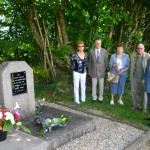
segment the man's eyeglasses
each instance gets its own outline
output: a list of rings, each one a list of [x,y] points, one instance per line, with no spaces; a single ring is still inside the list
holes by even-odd
[[[80,47],[85,47],[83,46],[77,46]]]

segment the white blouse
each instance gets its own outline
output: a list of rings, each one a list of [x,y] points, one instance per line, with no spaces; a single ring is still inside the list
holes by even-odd
[[[119,70],[121,70],[123,67],[122,63],[122,59],[117,59],[118,69]]]

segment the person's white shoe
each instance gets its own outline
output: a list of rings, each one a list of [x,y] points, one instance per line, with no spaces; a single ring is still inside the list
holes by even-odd
[[[80,100],[83,102],[85,102],[85,100]]]
[[[124,104],[122,100],[118,100],[118,102],[121,106],[122,105]]]
[[[110,103],[110,105],[114,105],[114,100],[111,100]]]
[[[77,104],[79,104],[81,103],[77,101],[73,101]]]
[[[101,97],[97,100],[102,101],[103,101],[103,97]]]

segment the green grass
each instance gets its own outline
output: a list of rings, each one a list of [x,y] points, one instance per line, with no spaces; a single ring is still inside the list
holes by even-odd
[[[122,106],[117,103],[118,98],[116,95],[115,100],[115,105],[113,106],[109,104],[110,100],[110,93],[106,91],[104,93],[104,102],[102,103],[91,103],[91,98],[92,100],[91,93],[91,84],[90,78],[87,79],[88,83],[87,84],[87,95],[86,102],[79,105],[74,104],[73,101],[73,89],[72,80],[71,76],[68,75],[57,78],[55,81],[46,84],[42,83],[35,83],[35,94],[36,98],[45,98],[47,101],[56,103],[60,103],[64,105],[70,106],[72,108],[86,111],[91,110],[102,111],[106,116],[110,116],[115,119],[140,128],[141,127],[146,127],[148,130],[147,125],[149,122],[144,120],[144,118],[148,117],[148,114],[143,113],[141,110],[131,110],[132,102],[130,89],[129,82],[127,82],[125,89],[125,93],[123,99],[124,105]]]

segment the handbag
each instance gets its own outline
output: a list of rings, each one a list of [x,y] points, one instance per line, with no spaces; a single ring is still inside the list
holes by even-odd
[[[111,69],[109,73],[108,71],[108,74],[107,81],[111,83],[118,83],[119,79],[118,70],[117,68],[119,67],[115,68],[117,69],[116,74],[112,73]]]
[[[111,73],[113,72],[108,72],[108,74],[107,81],[111,83],[118,83],[119,79],[119,75],[117,74]]]

